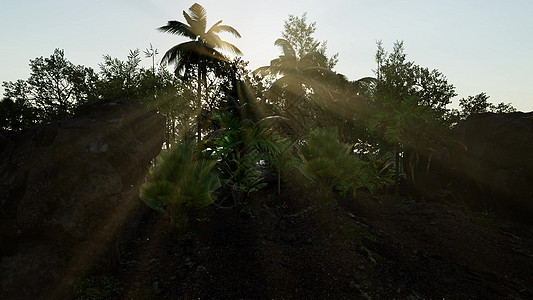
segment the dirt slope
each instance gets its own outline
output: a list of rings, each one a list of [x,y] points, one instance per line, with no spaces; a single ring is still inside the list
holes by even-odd
[[[165,216],[149,213],[145,218],[130,223],[123,236],[135,237],[123,241],[121,269],[115,276],[124,284],[125,289],[117,299],[358,299],[362,298],[403,299],[461,299],[496,298],[533,299],[533,230],[525,225],[505,224],[439,203],[422,203],[412,204],[394,201],[391,196],[376,200],[361,192],[356,200],[339,198],[338,205],[312,206],[309,197],[301,197],[303,191],[286,191],[283,200],[270,203],[268,190],[254,196],[245,208],[221,209],[210,207],[191,218],[191,232],[181,241],[169,227]]]

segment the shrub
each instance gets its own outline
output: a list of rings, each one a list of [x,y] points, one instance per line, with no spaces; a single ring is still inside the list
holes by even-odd
[[[350,191],[355,195],[356,188],[360,185],[359,178],[361,174],[362,167],[362,163],[352,152],[350,146],[339,142],[337,129],[329,129],[319,128],[312,131],[300,149],[300,153],[303,163],[300,170],[304,176],[314,183],[318,185],[321,197],[325,197],[332,192],[334,188],[338,188],[345,192]]]
[[[273,152],[269,157],[269,161],[273,169],[276,174],[277,180],[277,195],[280,196],[281,192],[281,181],[286,179],[286,175],[295,168],[299,165],[299,161],[297,157],[293,154],[293,148],[294,150],[297,143],[288,139],[279,139],[278,142],[277,151]]]
[[[362,179],[361,186],[365,187],[373,194],[377,191],[394,183],[394,170],[393,172],[394,162],[392,153],[388,152],[383,153],[379,152],[373,153],[366,153],[362,155],[361,159],[364,165]]]
[[[182,141],[173,146],[167,151],[158,157],[158,162],[157,166],[152,168],[149,173],[149,182],[145,184],[141,187],[141,198],[149,207],[162,212],[166,210],[170,213],[171,222],[174,227],[184,229],[187,225],[187,208],[201,208],[209,205],[214,201],[212,193],[220,186],[219,179],[213,171],[216,162],[211,160],[199,159],[195,157],[194,148],[194,142],[190,141]]]
[[[263,180],[263,176],[265,172],[264,162],[269,161],[272,154],[279,152],[278,145],[279,137],[272,131],[268,128],[259,124],[253,123],[249,120],[241,121],[237,118],[225,114],[215,115],[215,120],[220,123],[222,128],[215,133],[212,138],[203,142],[203,155],[218,160],[217,170],[226,189],[226,195],[231,195],[235,203],[244,202],[250,193],[259,190],[267,185]]]

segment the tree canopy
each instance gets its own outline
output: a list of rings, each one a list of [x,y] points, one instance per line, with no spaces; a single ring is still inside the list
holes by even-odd
[[[469,96],[465,98],[461,98],[459,101],[459,105],[461,109],[460,113],[461,117],[466,117],[473,114],[488,112],[501,113],[507,113],[517,111],[510,103],[506,103],[502,102],[496,105],[488,102],[489,96],[484,92],[483,92],[474,96]]]
[[[316,30],[316,22],[307,23],[307,13],[303,13],[302,16],[289,15],[288,19],[284,21],[284,29],[282,33],[282,38],[287,41],[292,46],[295,51],[295,56],[300,59],[309,53],[317,52],[326,58],[327,45],[327,41],[319,42],[313,36]],[[338,63],[338,52],[327,59],[327,67],[332,68]]]
[[[165,115],[167,119],[166,146],[195,134],[198,142],[225,131],[228,139],[233,128],[251,129],[251,124],[266,122],[282,136],[301,141],[317,128],[336,128],[337,139],[352,145],[353,151],[377,156],[370,160],[375,164],[378,159],[395,156],[396,178],[400,176],[400,164],[413,164],[413,158],[430,157],[446,150],[449,130],[457,121],[472,114],[486,112],[511,112],[515,110],[509,103],[491,104],[485,92],[458,100],[461,111],[447,108],[455,94],[455,88],[440,71],[420,66],[406,58],[403,42],[396,42],[390,53],[385,50],[380,41],[377,46],[375,78],[367,77],[352,81],[332,69],[338,61],[338,54],[327,57],[327,43],[315,40],[316,22],[308,22],[306,13],[300,16],[289,15],[280,38],[273,42],[282,52],[267,65],[252,72],[247,69],[247,62],[225,56],[243,54],[236,46],[221,39],[220,33],[241,37],[236,29],[219,21],[208,27],[206,10],[196,3],[183,13],[184,22],[172,20],[157,30],[189,39],[166,50],[158,66],[155,58],[159,51],[151,45],[143,54],[150,60],[151,68],[141,67],[142,58],[139,50],[131,50],[125,60],[104,55],[98,71],[67,61],[63,50],[58,49],[48,58],[40,57],[30,61],[31,73],[29,79],[3,83],[5,94],[0,103],[1,115],[0,126],[5,129],[23,129],[40,123],[53,122],[71,116],[77,106],[92,99],[139,98],[146,102],[151,109]],[[221,121],[223,114],[244,123],[229,128]],[[166,71],[169,64],[173,65],[173,72]]]
[[[9,109],[20,110],[21,115],[34,119],[25,121],[19,120],[4,120],[5,125],[18,130],[24,123],[24,126],[37,123],[58,121],[72,115],[76,106],[94,96],[95,85],[97,77],[93,69],[80,65],[75,65],[66,59],[63,50],[55,49],[53,54],[49,58],[39,57],[30,61],[31,76],[26,80],[19,80],[15,82],[2,82],[5,89],[3,102],[11,103]],[[26,109],[31,108],[31,113]]]
[[[239,58],[228,57],[243,55],[239,49],[219,36],[222,32],[241,38],[236,29],[219,21],[208,27],[206,10],[196,2],[183,15],[184,21],[171,20],[156,30],[188,39],[166,50],[158,64],[155,56],[160,52],[151,43],[143,57],[149,60],[149,68],[142,67],[141,51],[132,49],[125,59],[104,55],[97,71],[68,61],[63,50],[58,49],[48,58],[41,57],[30,60],[31,73],[29,79],[3,83],[6,92],[0,102],[0,128],[17,130],[70,117],[79,105],[94,99],[135,98],[143,100],[150,109],[166,117],[165,147],[168,151],[153,172],[141,195],[147,204],[159,210],[170,210],[171,217],[179,224],[186,223],[186,207],[202,207],[214,201],[221,203],[228,199],[243,203],[247,201],[249,194],[264,187],[269,177],[276,177],[278,197],[284,181],[289,180],[289,174],[296,169],[325,196],[336,190],[344,194],[364,188],[372,193],[378,189],[387,188],[394,182],[397,196],[402,177],[414,182],[419,176],[419,164],[426,164],[428,169],[433,157],[442,157],[453,151],[454,139],[450,129],[459,121],[473,114],[487,112],[505,113],[516,110],[508,103],[491,104],[484,93],[459,99],[460,110],[449,109],[448,105],[456,95],[455,88],[439,70],[421,66],[407,59],[403,42],[396,42],[391,52],[385,50],[381,42],[377,43],[375,76],[352,80],[333,70],[338,60],[338,54],[327,56],[327,42],[315,40],[316,22],[308,22],[306,13],[300,16],[289,15],[280,38],[273,41],[280,51],[268,64],[253,71],[248,69],[248,63]],[[195,204],[193,198],[203,200]]]
[[[197,138],[200,142],[202,133],[202,83],[207,97],[207,77],[208,67],[217,70],[224,67],[224,62],[230,61],[219,50],[227,52],[231,54],[242,55],[242,52],[234,45],[221,39],[218,34],[224,32],[230,33],[239,38],[241,37],[237,30],[230,26],[221,24],[222,20],[218,21],[207,30],[207,11],[200,5],[196,3],[189,8],[189,12],[183,11],[183,15],[187,23],[174,20],[166,22],[168,24],[157,29],[161,31],[186,37],[191,40],[174,46],[165,53],[161,61],[165,65],[169,63],[174,64],[175,74],[187,80],[194,76],[196,70],[197,94],[196,106],[197,112]]]

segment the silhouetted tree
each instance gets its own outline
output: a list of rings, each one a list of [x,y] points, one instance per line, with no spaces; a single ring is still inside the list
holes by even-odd
[[[289,42],[295,51],[295,55],[300,59],[304,57],[306,54],[316,52],[326,57],[327,41],[319,42],[313,36],[316,30],[316,22],[307,23],[307,13],[303,13],[301,17],[289,15],[289,19],[284,21],[284,30],[282,33],[282,38]],[[327,67],[332,68],[338,63],[338,53],[337,53],[327,59]]]
[[[145,49],[144,53],[146,58],[152,58],[152,71],[155,75],[156,72],[155,65],[155,58],[157,54],[159,54],[158,50],[155,47],[154,49],[151,43],[150,44],[150,48]]]
[[[53,54],[48,58],[40,57],[30,61],[31,74],[27,80],[19,80],[15,82],[2,82],[5,89],[3,104],[22,111],[24,120],[12,120],[11,125],[19,124],[11,128],[24,127],[28,125],[49,122],[54,122],[71,116],[77,106],[94,97],[95,84],[97,80],[97,76],[92,69],[81,65],[75,65],[66,59],[63,50],[55,49]],[[31,107],[32,113],[27,112]]]
[[[421,67],[412,62],[407,61],[402,42],[396,42],[392,53],[387,53],[383,48],[379,41],[376,56],[377,68],[375,72],[377,77],[373,98],[373,104],[375,108],[375,112],[370,120],[371,128],[382,137],[384,141],[390,145],[395,154],[396,195],[399,189],[401,158],[409,157],[410,161],[403,161],[409,166],[414,164],[420,154],[424,153],[431,158],[436,152],[437,145],[445,143],[445,135],[441,135],[445,129],[443,120],[446,112],[446,106],[456,94],[454,86],[448,83],[445,77],[440,72]],[[414,180],[411,166],[408,171]]]
[[[4,87],[10,90],[11,96],[3,98],[0,102],[0,129],[18,130],[30,127],[37,122],[36,112],[32,108],[27,97],[29,93],[22,91],[28,87],[26,82],[22,80],[19,80],[15,82],[4,82]]]
[[[99,98],[105,99],[124,98],[143,98],[145,94],[149,94],[153,92],[153,88],[149,89],[141,89],[141,82],[146,79],[146,70],[140,67],[141,60],[139,50],[137,49],[132,51],[131,49],[126,61],[106,55],[103,56],[104,62],[99,64],[100,69],[99,76],[99,80],[97,86],[98,90],[97,91]]]
[[[454,86],[448,83],[446,77],[437,70],[431,70],[417,65],[411,61],[406,61],[406,55],[404,52],[403,42],[395,42],[392,53],[387,53],[383,48],[381,42],[378,42],[378,49],[376,55],[377,68],[375,72],[377,79],[375,99],[389,99],[389,101],[401,101],[404,99],[415,97],[418,104],[430,107],[440,114],[443,114],[451,100],[456,95]]]
[[[332,95],[329,88],[326,83],[338,75],[328,67],[327,57],[317,52],[308,53],[299,59],[294,49],[288,41],[283,39],[278,39],[274,44],[282,49],[282,55],[271,61],[269,66],[260,67],[254,71],[264,76],[268,75],[273,76],[275,80],[269,89],[268,94],[269,98],[279,109],[278,113],[293,121],[292,128],[293,133],[301,134],[302,129],[311,127],[307,122],[316,119],[315,109],[320,109],[320,104],[324,103],[325,99],[332,99]]]
[[[211,28],[207,29],[207,25],[206,10],[200,5],[196,3],[189,8],[189,13],[183,11],[183,15],[186,20],[186,24],[179,21],[168,21],[167,25],[160,27],[161,31],[186,37],[192,40],[177,45],[168,50],[164,55],[162,59],[163,64],[174,63],[175,73],[183,78],[188,79],[196,75],[197,85],[197,140],[201,141],[202,91],[202,83],[207,87],[207,65],[212,61],[229,61],[222,53],[217,50],[221,50],[238,55],[242,55],[242,52],[234,45],[222,40],[217,33],[226,32],[231,33],[236,37],[240,37],[240,33],[232,27],[227,25],[221,25],[222,21],[216,22]]]
[[[460,116],[461,118],[465,118],[473,114],[489,112],[500,113],[507,113],[516,111],[516,109],[509,103],[506,104],[502,102],[497,105],[488,102],[489,96],[484,92],[483,92],[474,96],[468,96],[467,98],[463,98],[459,100],[459,106],[461,107]]]

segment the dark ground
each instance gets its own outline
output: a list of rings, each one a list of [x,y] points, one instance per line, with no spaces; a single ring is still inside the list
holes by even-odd
[[[361,191],[356,199],[338,197],[338,205],[327,205],[321,208],[311,203],[315,191],[299,190],[283,191],[281,200],[271,197],[275,192],[267,188],[251,197],[245,208],[218,209],[213,206],[197,212],[190,220],[190,232],[182,239],[170,229],[168,220],[164,215],[148,211],[143,217],[128,223],[122,234],[120,271],[112,276],[123,284],[124,289],[117,299],[379,299],[533,299],[533,228],[529,225],[514,224],[440,203],[409,203],[387,195],[376,199]]]

